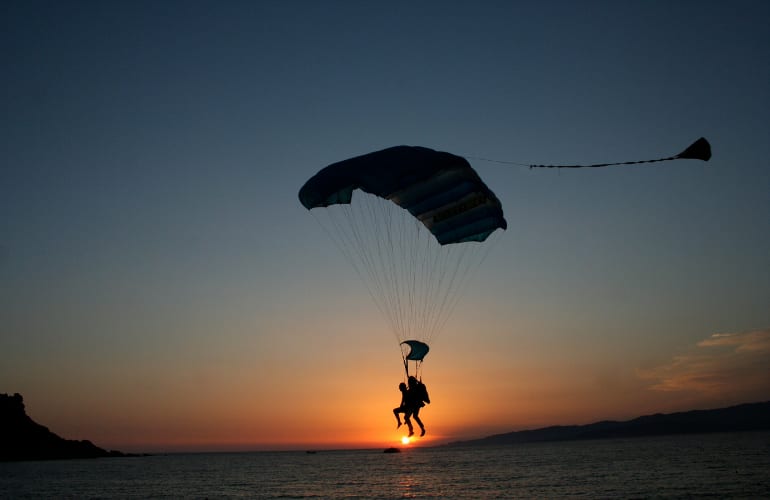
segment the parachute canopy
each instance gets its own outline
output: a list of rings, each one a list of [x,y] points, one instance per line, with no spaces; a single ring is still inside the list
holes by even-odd
[[[299,200],[308,209],[351,203],[353,191],[357,189],[391,201],[407,211],[424,225],[442,245],[471,241],[483,241],[498,228],[506,229],[507,224],[504,218],[501,203],[464,158],[449,153],[436,151],[428,148],[411,146],[397,146],[356,157],[327,166],[306,182],[299,192]]]
[[[405,356],[405,360],[422,361],[429,351],[429,347],[426,343],[415,340],[406,340],[400,344],[407,344],[410,348],[410,352]]]
[[[440,331],[457,303],[474,270],[481,264],[498,235],[507,227],[500,201],[481,179],[465,158],[423,147],[396,146],[335,163],[323,168],[303,185],[299,192],[300,201],[327,232],[365,284],[375,303],[387,320],[397,343],[408,376],[410,360],[417,373],[434,335]]]

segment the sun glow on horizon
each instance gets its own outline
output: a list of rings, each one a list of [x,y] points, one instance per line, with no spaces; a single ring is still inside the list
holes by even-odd
[[[401,443],[404,445],[408,445],[411,441],[411,438],[407,436],[403,436],[401,439]]]

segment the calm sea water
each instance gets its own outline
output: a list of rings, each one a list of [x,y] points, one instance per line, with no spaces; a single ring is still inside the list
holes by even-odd
[[[770,433],[760,432],[531,444],[501,447],[442,448],[413,448],[398,454],[386,454],[379,450],[300,452],[274,452],[162,455],[149,457],[64,461],[0,463],[0,497],[5,498],[208,498],[238,497],[257,498],[552,498],[578,496],[589,498],[666,498],[706,496],[716,498],[770,498]]]

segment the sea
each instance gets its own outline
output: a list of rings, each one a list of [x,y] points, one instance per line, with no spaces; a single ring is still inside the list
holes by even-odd
[[[538,443],[497,446],[403,448],[401,453],[384,453],[382,449],[359,450],[162,454],[150,456],[80,460],[0,463],[0,498],[68,498],[87,499],[110,498],[255,498],[259,499],[316,498],[450,498],[637,498],[770,498],[770,432],[729,433]]]

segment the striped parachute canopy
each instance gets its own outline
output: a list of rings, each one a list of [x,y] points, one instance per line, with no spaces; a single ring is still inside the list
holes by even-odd
[[[386,318],[401,347],[404,364],[414,360],[417,370],[428,349],[427,344],[445,323],[471,273],[482,261],[497,230],[507,227],[500,201],[465,159],[459,156],[422,147],[397,146],[338,162],[325,167],[307,181],[298,192],[300,201],[327,231],[366,284],[373,299]],[[411,342],[418,342],[426,347],[421,353]]]
[[[463,157],[422,147],[396,146],[336,163],[326,167],[306,182],[299,192],[300,201],[308,209],[351,203],[353,191],[357,189],[390,201],[405,209],[428,229],[441,245],[471,241],[484,241],[495,229],[507,227],[500,202]]]

